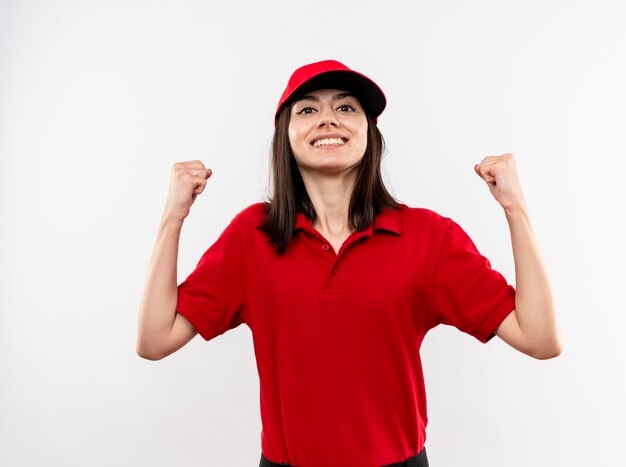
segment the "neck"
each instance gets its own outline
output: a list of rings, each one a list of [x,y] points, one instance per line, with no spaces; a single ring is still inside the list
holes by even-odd
[[[350,200],[356,179],[356,169],[340,174],[331,174],[309,173],[303,170],[301,172],[304,184],[316,212],[316,218],[313,224],[314,228],[323,234],[337,235],[348,234],[353,230],[349,225],[348,219]]]

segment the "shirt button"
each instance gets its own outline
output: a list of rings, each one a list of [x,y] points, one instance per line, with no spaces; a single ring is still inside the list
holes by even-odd
[[[328,248],[330,248],[328,244],[323,244],[322,246],[322,250],[326,251],[330,249]]]
[[[336,274],[337,273],[337,269],[333,269],[332,272],[332,274]]]

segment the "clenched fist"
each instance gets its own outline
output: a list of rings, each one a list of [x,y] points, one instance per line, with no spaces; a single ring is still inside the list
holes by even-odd
[[[197,196],[203,192],[208,180],[212,173],[211,169],[207,169],[202,162],[198,160],[192,161],[173,163],[171,174],[169,191],[164,212],[164,217],[171,218],[182,221],[190,213],[190,208]]]
[[[509,210],[526,209],[526,205],[524,200],[520,183],[518,178],[515,160],[513,155],[508,153],[498,156],[489,156],[484,158],[481,163],[474,166],[475,171],[487,184],[490,191],[494,197],[505,210]]]

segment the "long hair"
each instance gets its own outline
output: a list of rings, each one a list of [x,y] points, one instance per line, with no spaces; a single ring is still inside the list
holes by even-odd
[[[317,216],[313,205],[309,197],[291,148],[288,131],[292,106],[286,105],[279,114],[272,142],[271,163],[273,190],[271,201],[265,204],[266,217],[263,225],[259,227],[267,236],[279,254],[284,254],[292,238],[296,214],[301,211],[313,224]],[[357,168],[357,175],[349,206],[349,226],[358,231],[363,231],[371,224],[376,216],[386,208],[397,209],[400,205],[390,194],[384,185],[381,174],[381,163],[384,150],[384,139],[376,124],[375,120],[366,113],[368,123],[367,144],[364,155]]]

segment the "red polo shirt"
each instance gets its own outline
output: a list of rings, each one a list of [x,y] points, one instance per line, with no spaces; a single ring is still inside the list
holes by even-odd
[[[260,383],[262,431],[262,452],[270,461],[304,467],[372,467],[402,461],[420,452],[424,445],[427,420],[426,401],[419,348],[427,331],[441,323],[452,325],[486,343],[500,323],[515,307],[514,290],[478,251],[468,236],[456,223],[429,210],[402,206],[397,210],[384,210],[366,231],[352,233],[337,253],[302,214],[297,215],[294,236],[283,257],[278,255],[258,228],[264,217],[263,203],[257,203],[240,212],[201,258],[196,268],[179,287],[177,311],[185,316],[207,341],[245,322],[251,328]]]

